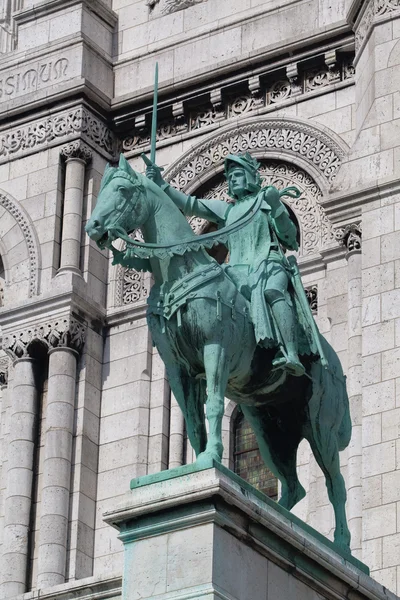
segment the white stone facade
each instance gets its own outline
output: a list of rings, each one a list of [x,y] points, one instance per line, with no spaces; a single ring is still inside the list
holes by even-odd
[[[152,346],[145,319],[145,301],[151,282],[148,277],[111,266],[111,260],[85,236],[83,228],[95,204],[104,167],[122,151],[135,169],[144,170],[140,152],[148,152],[154,66],[158,60],[160,72],[160,100],[157,160],[167,179],[182,190],[223,197],[222,161],[228,151],[249,151],[262,162],[264,178],[281,186],[293,181],[303,192],[302,200],[290,206],[300,225],[302,244],[299,259],[305,286],[318,290],[318,326],[339,354],[347,376],[354,431],[351,445],[340,455],[348,492],[348,513],[354,554],[370,566],[372,576],[395,593],[400,593],[400,85],[400,4],[399,0],[85,0],[0,0],[0,264],[2,352],[0,358],[0,600],[20,595],[58,597],[119,597],[121,584],[122,546],[114,530],[103,522],[102,514],[115,508],[132,478],[194,460],[185,438],[182,417],[170,393],[162,362]],[[304,442],[298,456],[300,480],[309,493],[294,511],[305,521],[332,538],[333,516],[323,477]],[[232,466],[234,405],[228,402],[224,421],[225,465]]]

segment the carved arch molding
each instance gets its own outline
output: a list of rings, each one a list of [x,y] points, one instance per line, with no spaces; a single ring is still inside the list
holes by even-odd
[[[11,285],[14,283],[13,276],[13,268],[24,271],[22,262],[27,264],[26,270],[29,274],[29,298],[38,293],[40,260],[39,247],[34,227],[25,211],[16,200],[4,192],[0,191],[0,206],[8,212],[19,227],[22,232],[27,248],[27,257],[20,263],[9,269],[7,285]],[[7,231],[0,230],[3,246],[7,254],[13,252],[13,247],[7,247],[5,242],[8,231],[12,230],[12,225],[7,228]]]
[[[302,244],[300,255],[310,255],[318,252],[335,239],[333,228],[320,203],[323,193],[327,191],[334,180],[347,153],[346,145],[335,134],[314,126],[309,123],[287,119],[275,119],[257,118],[227,127],[221,132],[196,145],[166,171],[165,179],[178,189],[188,193],[227,200],[227,185],[223,176],[223,163],[226,156],[232,153],[250,152],[260,160],[263,185],[274,185],[280,189],[289,185],[296,185],[302,192],[300,199],[284,198],[298,219],[301,232]],[[141,274],[134,272],[121,270],[119,292],[117,304],[126,304],[143,300],[137,292],[134,300],[128,290],[134,281],[134,286],[141,289]],[[199,232],[205,227],[205,222],[197,218],[192,218],[190,222],[195,232]]]

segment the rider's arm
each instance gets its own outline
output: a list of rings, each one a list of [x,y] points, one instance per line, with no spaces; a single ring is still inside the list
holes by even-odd
[[[297,229],[290,216],[285,206],[280,199],[279,192],[275,187],[271,186],[267,188],[267,189],[264,197],[271,207],[271,213],[272,223],[276,234],[283,246],[291,250],[298,250],[297,235]]]
[[[194,196],[187,195],[180,191],[174,188],[168,183],[164,181],[161,175],[161,170],[157,165],[149,163],[148,159],[146,162],[147,166],[146,173],[147,177],[149,178],[164,191],[179,209],[187,216],[196,216],[221,225],[224,224],[226,213],[229,207],[226,203],[218,200],[199,199]]]
[[[225,220],[225,216],[226,212],[229,207],[226,203],[219,200],[205,199],[199,199],[195,196],[187,195],[169,185],[168,183],[164,183],[161,187],[165,193],[169,196],[176,206],[181,209],[186,216],[196,216],[218,224],[223,224]]]

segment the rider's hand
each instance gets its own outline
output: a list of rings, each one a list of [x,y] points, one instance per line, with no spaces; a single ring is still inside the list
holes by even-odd
[[[147,178],[151,179],[154,183],[160,187],[164,184],[164,181],[161,175],[161,168],[159,167],[155,164],[152,164],[147,166],[146,170],[146,174]]]

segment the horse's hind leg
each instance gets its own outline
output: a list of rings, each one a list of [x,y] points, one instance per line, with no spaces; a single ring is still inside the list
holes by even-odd
[[[211,458],[221,463],[223,453],[222,434],[222,421],[224,413],[224,399],[229,373],[229,365],[226,359],[226,350],[222,344],[213,343],[207,344],[204,348],[204,363],[206,375],[207,388],[206,414],[209,425],[209,429],[207,445],[205,450],[198,458],[196,462],[207,461]]]
[[[256,436],[260,452],[264,462],[271,471],[280,481],[282,486],[282,490],[279,504],[289,510],[305,496],[305,491],[298,478],[296,467],[296,459],[298,446],[301,440],[301,434],[292,432],[290,435],[285,435],[285,433],[277,424],[276,420],[272,420],[267,414],[265,408],[240,405],[245,417],[250,424]]]
[[[171,389],[184,416],[187,434],[190,442],[197,456],[206,449],[207,435],[205,425],[204,405],[206,400],[206,385],[204,380],[197,380],[189,376],[184,369],[174,366],[166,364],[167,375]]]
[[[334,510],[336,527],[335,525],[334,541],[344,550],[349,552],[350,548],[350,532],[347,525],[345,509],[346,497],[346,490],[344,480],[341,474],[340,469],[339,455],[336,430],[326,427],[321,427],[317,434],[314,430],[311,435],[306,436],[309,442],[314,455],[317,462],[324,474],[329,498]]]

